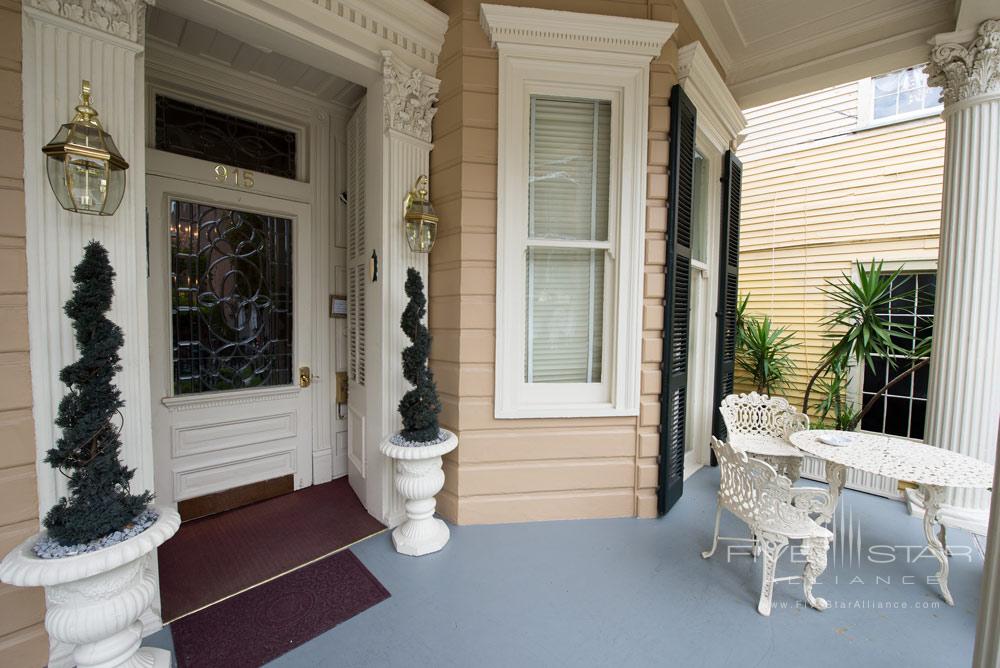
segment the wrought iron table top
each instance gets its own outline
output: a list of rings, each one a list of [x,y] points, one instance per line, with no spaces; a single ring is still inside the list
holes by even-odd
[[[848,446],[834,446],[826,444],[819,440],[821,436],[842,433],[832,430],[809,430],[790,434],[790,441],[804,452],[832,463],[912,483],[942,487],[991,488],[993,481],[993,469],[989,464],[968,456],[941,448],[909,440],[874,434],[851,433],[855,440]]]

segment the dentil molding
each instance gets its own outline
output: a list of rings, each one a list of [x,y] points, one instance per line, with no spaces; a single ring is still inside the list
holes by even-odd
[[[390,51],[386,50],[381,52],[383,57],[383,84],[384,88],[383,105],[385,129],[396,130],[427,142],[431,142],[432,130],[432,120],[437,110],[434,105],[440,85],[440,80],[430,76],[415,68],[410,68],[398,61]]]
[[[992,19],[983,22],[978,29],[976,38],[970,44],[952,43],[944,43],[932,48],[930,62],[927,67],[929,85],[943,87],[942,100],[947,105],[982,95],[993,94],[1000,94],[1000,19]]]
[[[143,34],[145,18],[146,0],[26,0],[26,4],[38,9],[133,42],[140,42]]]
[[[480,24],[494,47],[503,44],[519,44],[643,55],[651,59],[659,55],[664,44],[677,27],[676,23],[660,21],[535,8],[482,4],[480,8]]]

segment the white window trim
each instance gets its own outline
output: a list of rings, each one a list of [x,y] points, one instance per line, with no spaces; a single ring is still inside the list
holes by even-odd
[[[856,131],[860,131],[912,121],[941,115],[943,104],[910,112],[900,113],[878,119],[874,119],[874,86],[873,81],[875,77],[869,77],[858,81],[858,109],[857,113],[858,123]]]
[[[676,28],[675,23],[485,4],[480,9],[481,25],[499,51],[498,181],[497,214],[497,315],[495,383],[495,417],[500,418],[546,418],[638,415],[640,390],[649,64]],[[611,100],[612,104],[611,186],[610,190],[608,291],[605,300],[605,348],[601,384],[526,383],[524,379],[526,303],[523,253],[527,239],[526,203],[527,199],[530,96],[536,94]]]
[[[937,254],[932,252],[911,255],[908,259],[901,259],[883,260],[882,272],[892,272],[902,268],[906,272],[921,273],[938,271]],[[865,371],[864,364],[859,364],[851,360],[849,373],[847,395],[849,400],[858,411],[864,406],[863,393],[863,375]],[[859,278],[857,264],[853,262],[851,273],[855,281]],[[871,258],[857,259],[864,264],[871,266]],[[873,432],[861,429],[859,424],[859,431],[872,434],[881,435],[883,432]],[[920,442],[919,439],[913,439],[905,437],[893,436],[899,438]]]

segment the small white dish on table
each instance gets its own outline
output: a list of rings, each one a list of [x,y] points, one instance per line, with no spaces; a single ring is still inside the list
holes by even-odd
[[[818,437],[819,441],[827,445],[842,447],[854,444],[858,440],[855,434],[844,432],[828,432]]]

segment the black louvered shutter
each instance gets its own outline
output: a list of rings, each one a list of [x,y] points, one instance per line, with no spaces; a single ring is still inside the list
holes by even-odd
[[[660,444],[658,511],[660,515],[666,513],[681,496],[683,489],[686,424],[686,400],[688,361],[688,336],[690,312],[690,277],[692,208],[696,127],[696,108],[678,84],[671,91],[670,106],[671,110],[669,148],[666,280],[666,300],[664,312]]]
[[[736,311],[738,296],[739,248],[742,176],[742,163],[731,151],[727,151],[724,157],[722,184],[719,285],[717,312],[717,341],[713,433],[718,438],[724,440],[727,436],[722,416],[717,409],[724,397],[732,393],[734,384],[734,374],[736,350]]]

